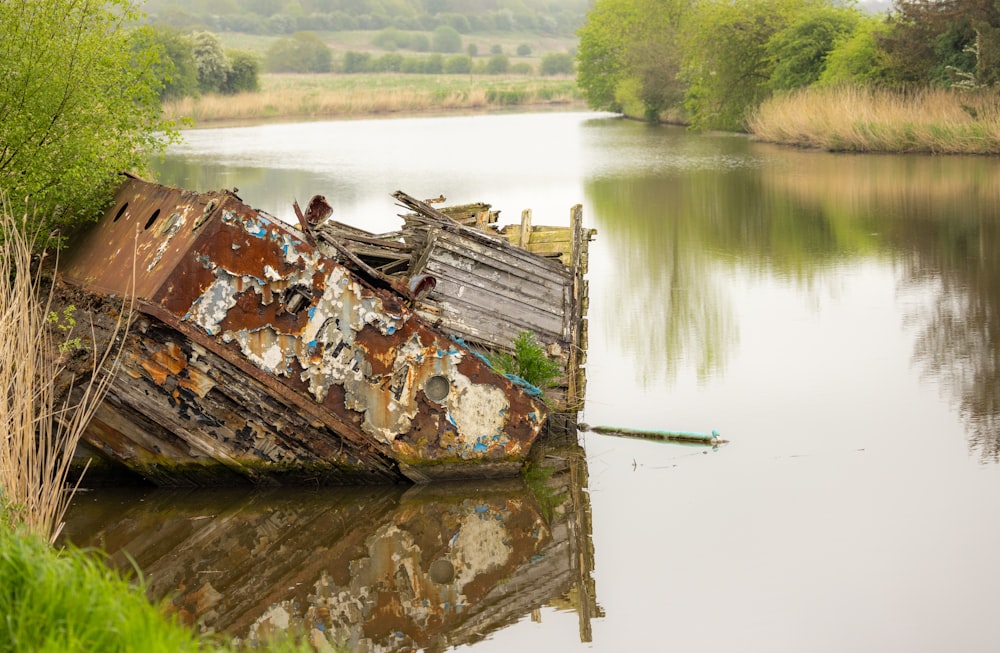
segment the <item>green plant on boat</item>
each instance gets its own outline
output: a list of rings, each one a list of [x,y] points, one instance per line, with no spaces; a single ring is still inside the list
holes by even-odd
[[[513,344],[513,353],[501,352],[491,353],[488,358],[493,368],[504,374],[510,374],[520,378],[544,392],[555,385],[562,373],[562,368],[558,361],[549,358],[543,345],[538,342],[533,332],[525,330],[519,333]]]

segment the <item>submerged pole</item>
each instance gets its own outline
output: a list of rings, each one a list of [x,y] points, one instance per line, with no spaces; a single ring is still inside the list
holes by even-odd
[[[582,431],[589,431],[603,435],[668,442],[672,442],[713,446],[729,442],[720,438],[718,432],[714,430],[709,434],[693,432],[649,430],[638,430],[618,427],[598,426],[591,426],[581,422],[577,428]]]

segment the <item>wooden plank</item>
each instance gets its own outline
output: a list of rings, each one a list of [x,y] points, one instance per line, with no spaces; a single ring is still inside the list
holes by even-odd
[[[522,320],[520,315],[503,315],[494,311],[484,311],[481,306],[471,305],[455,298],[441,303],[429,298],[417,311],[429,319],[441,322],[441,328],[462,338],[491,347],[510,351],[514,340],[521,331],[528,330],[533,331],[540,342],[545,344],[558,343],[565,348],[569,341],[569,334],[561,330],[550,331],[537,324]]]
[[[499,248],[488,246],[462,238],[456,238],[454,234],[441,233],[435,239],[435,246],[452,252],[460,258],[483,261],[493,261],[492,267],[525,278],[539,278],[546,279],[558,285],[569,283],[573,274],[564,266],[513,247]]]
[[[534,330],[568,335],[566,313],[561,311],[541,310],[527,302],[491,294],[487,291],[478,290],[471,286],[465,286],[461,295],[456,292],[456,286],[446,281],[439,283],[439,287],[443,287],[444,292],[433,291],[430,297],[441,305],[448,307],[460,307],[467,312],[477,311],[482,314],[501,316],[505,319],[517,322]],[[467,319],[477,319],[470,315]]]
[[[508,270],[458,257],[448,251],[439,251],[430,256],[422,271],[432,275],[440,282],[450,280],[457,284],[474,286],[488,293],[494,293],[519,301],[552,306],[549,310],[562,312],[568,299],[567,290],[572,284],[569,280],[562,284],[535,277],[510,274]]]

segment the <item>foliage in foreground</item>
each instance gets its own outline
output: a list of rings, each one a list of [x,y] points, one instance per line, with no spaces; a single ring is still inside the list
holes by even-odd
[[[147,601],[141,590],[111,571],[101,560],[79,551],[55,552],[41,539],[0,526],[0,615],[0,652],[47,651],[149,651],[178,652],[203,650],[197,637],[188,629],[167,620],[158,609]]]
[[[0,189],[19,201],[29,196],[43,224],[41,246],[48,246],[52,231],[98,217],[123,171],[144,169],[150,155],[169,141],[169,125],[162,121],[153,68],[153,52],[147,49],[132,50],[132,25],[139,16],[132,0],[105,0],[81,3],[71,0],[24,0],[0,4]]]

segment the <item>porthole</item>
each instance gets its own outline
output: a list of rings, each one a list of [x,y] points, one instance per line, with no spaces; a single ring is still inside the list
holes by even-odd
[[[145,230],[148,230],[155,222],[159,216],[161,210],[156,209],[147,221],[144,227]]]
[[[450,389],[450,383],[446,377],[442,375],[436,375],[427,379],[424,385],[424,391],[427,397],[433,401],[438,402],[442,402],[448,396]]]
[[[125,202],[118,211],[114,217],[113,222],[116,222],[124,215],[128,208],[128,202]]]

